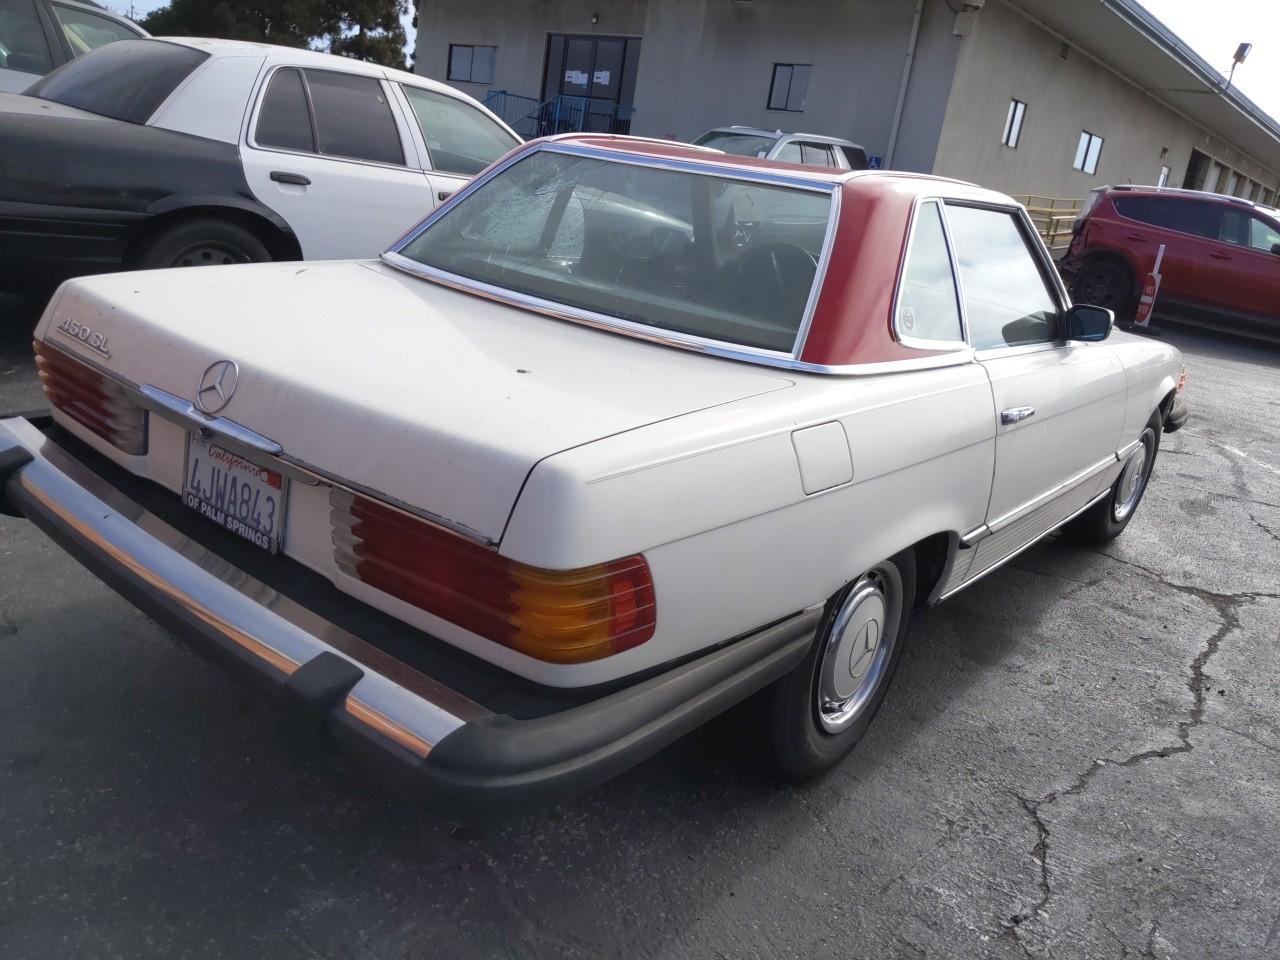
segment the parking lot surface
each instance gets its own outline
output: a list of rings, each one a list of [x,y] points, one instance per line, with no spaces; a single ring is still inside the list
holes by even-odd
[[[0,518],[0,957],[433,957],[1243,958],[1280,956],[1280,412],[1280,349],[1170,329],[1191,370],[1191,423],[1164,439],[1147,498],[1124,536],[1099,553],[1048,541],[937,609],[917,614],[897,679],[866,739],[845,765],[809,786],[780,785],[753,774],[750,725],[740,709],[578,801],[492,829],[456,828],[388,789],[362,767],[299,738],[273,707],[182,648],[23,521]],[[41,406],[27,330],[12,311],[0,334],[0,411]]]

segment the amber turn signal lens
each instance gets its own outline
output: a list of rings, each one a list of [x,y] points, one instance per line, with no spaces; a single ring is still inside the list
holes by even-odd
[[[70,354],[37,340],[33,345],[38,376],[50,404],[126,454],[138,456],[147,453],[147,411],[131,400],[126,388]]]
[[[608,563],[564,571],[550,571],[518,563],[448,530],[371,499],[333,487],[330,499],[335,560],[340,570],[380,590],[486,638],[546,662],[577,663],[600,659],[639,645],[652,637],[655,626],[655,597],[647,562],[639,555]]]

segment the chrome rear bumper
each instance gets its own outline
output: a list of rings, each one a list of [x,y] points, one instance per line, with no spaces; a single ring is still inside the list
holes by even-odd
[[[594,700],[541,717],[519,720],[494,712],[325,619],[192,540],[118,491],[24,418],[0,420],[0,507],[28,518],[102,580],[191,646],[286,698],[344,742],[393,761],[425,789],[432,812],[461,819],[506,815],[558,800],[608,779],[790,670],[803,658],[822,611],[818,608],[802,612],[673,669]]]

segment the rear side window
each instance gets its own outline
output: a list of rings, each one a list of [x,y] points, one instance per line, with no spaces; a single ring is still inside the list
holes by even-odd
[[[1208,238],[1218,239],[1222,228],[1222,207],[1216,204],[1193,200],[1168,197],[1137,197],[1115,197],[1113,203],[1121,216],[1151,225]]]
[[[138,38],[138,33],[110,18],[54,3],[51,8],[74,56],[78,57],[99,47],[115,41]]]
[[[971,344],[977,349],[1027,345],[1051,341],[1054,337],[1058,306],[1015,215],[1007,211],[947,204],[946,217],[954,243]]]
[[[306,94],[300,72],[292,68],[279,70],[272,78],[265,94],[255,130],[255,140],[259,145],[315,153],[316,146]]]
[[[901,338],[954,343],[964,341],[952,263],[945,235],[939,203],[927,202],[921,205],[917,214],[897,302],[895,325]]]
[[[319,70],[306,70],[305,74],[310,92],[321,154],[396,165],[404,165],[403,148],[390,106],[380,82],[373,78]]]
[[[855,146],[844,146],[840,148],[844,153],[850,168],[854,170],[863,170],[869,168],[869,161],[864,148]]]
[[[173,43],[148,39],[133,39],[111,43],[66,64],[33,85],[27,94],[112,118],[138,124],[145,123],[181,82],[207,58],[206,53]]]
[[[33,0],[0,0],[0,67],[33,74],[44,74],[53,68],[49,45],[39,22]]]
[[[403,86],[419,125],[435,170],[472,176],[518,144],[518,140],[481,111],[456,98],[411,86]]]
[[[781,162],[799,164],[803,164],[804,162],[801,146],[798,142],[793,141],[785,144],[780,148],[776,155],[775,159]]]

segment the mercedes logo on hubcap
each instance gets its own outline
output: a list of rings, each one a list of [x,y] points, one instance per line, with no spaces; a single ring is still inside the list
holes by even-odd
[[[210,415],[216,414],[226,406],[233,396],[238,384],[239,371],[236,362],[229,360],[219,360],[207,367],[200,381],[195,398],[195,405],[203,412]]]

